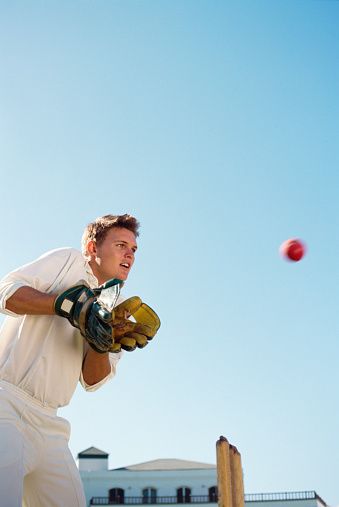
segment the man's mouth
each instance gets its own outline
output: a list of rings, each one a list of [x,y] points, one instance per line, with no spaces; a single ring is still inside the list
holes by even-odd
[[[129,269],[130,268],[130,264],[126,262],[127,263],[122,263],[119,265],[126,269]]]

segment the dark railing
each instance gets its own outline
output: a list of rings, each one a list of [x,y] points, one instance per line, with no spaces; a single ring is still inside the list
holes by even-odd
[[[282,501],[305,500],[314,499],[318,501],[325,507],[327,506],[326,502],[314,491],[304,491],[300,492],[285,492],[271,493],[249,494],[245,494],[245,502],[257,502],[278,501]]]
[[[208,495],[191,495],[189,500],[184,497],[178,500],[177,496],[159,496],[146,499],[143,497],[125,497],[123,502],[121,499],[109,500],[109,497],[93,497],[90,502],[90,505],[118,505],[123,503],[126,505],[132,505],[171,504],[194,503],[204,503],[217,502],[217,498],[215,496],[215,500],[211,500]]]
[[[304,500],[312,499],[316,499],[318,497],[314,491],[304,491],[302,492],[286,492],[270,493],[248,494],[245,495],[245,502],[258,502],[279,501]]]
[[[90,505],[117,505],[121,504],[130,505],[148,505],[191,503],[195,503],[199,504],[204,503],[216,503],[217,499],[216,495],[191,495],[189,499],[182,498],[178,500],[177,496],[159,496],[146,499],[143,496],[135,497],[116,498],[115,500],[111,500],[107,497],[93,497],[90,502]],[[270,493],[245,494],[245,503],[256,502],[288,501],[299,500],[306,500],[313,499],[317,500],[326,506],[326,503],[319,497],[315,491],[305,491],[301,492],[292,492]]]

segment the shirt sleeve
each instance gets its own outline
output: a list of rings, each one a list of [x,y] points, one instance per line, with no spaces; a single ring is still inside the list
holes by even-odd
[[[84,379],[83,376],[82,369],[81,371],[80,378],[80,382],[84,389],[88,392],[93,392],[100,388],[103,385],[108,381],[115,376],[117,364],[121,358],[123,354],[123,351],[122,351],[118,353],[109,353],[109,359],[111,366],[111,370],[109,374],[107,376],[97,383],[92,385],[87,384]]]
[[[71,248],[60,248],[46,253],[34,261],[24,265],[6,275],[0,282],[0,312],[15,317],[19,316],[6,308],[6,302],[20,287],[27,286],[31,287],[42,292],[47,292],[53,288],[54,282],[67,265],[70,258],[76,250]]]

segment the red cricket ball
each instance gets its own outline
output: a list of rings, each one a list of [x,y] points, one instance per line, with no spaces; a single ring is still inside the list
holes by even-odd
[[[285,240],[280,247],[280,251],[282,256],[289,260],[296,262],[301,260],[305,254],[306,248],[304,244],[301,240],[296,238]]]

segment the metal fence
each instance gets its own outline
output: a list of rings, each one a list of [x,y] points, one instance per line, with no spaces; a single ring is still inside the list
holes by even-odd
[[[90,502],[90,505],[144,505],[180,504],[185,503],[199,504],[206,503],[217,503],[217,495],[190,495],[189,499],[184,497],[179,499],[177,496],[159,496],[147,498],[141,496],[135,497],[116,498],[112,501],[107,497],[93,497]],[[263,502],[286,501],[308,500],[313,499],[320,501],[326,507],[326,503],[313,491],[303,491],[301,492],[287,492],[269,493],[247,494],[245,496],[245,502]]]
[[[248,502],[256,502],[279,501],[286,501],[301,500],[316,499],[317,497],[315,491],[304,491],[300,492],[285,492],[269,493],[249,494],[245,495],[245,500]]]
[[[128,505],[149,505],[170,504],[193,503],[210,503],[217,502],[217,497],[211,498],[207,495],[190,495],[189,499],[184,497],[179,500],[177,496],[158,496],[149,498],[139,497],[126,497],[122,499],[117,498],[110,501],[108,497],[92,497],[90,505],[117,505],[121,504]]]

